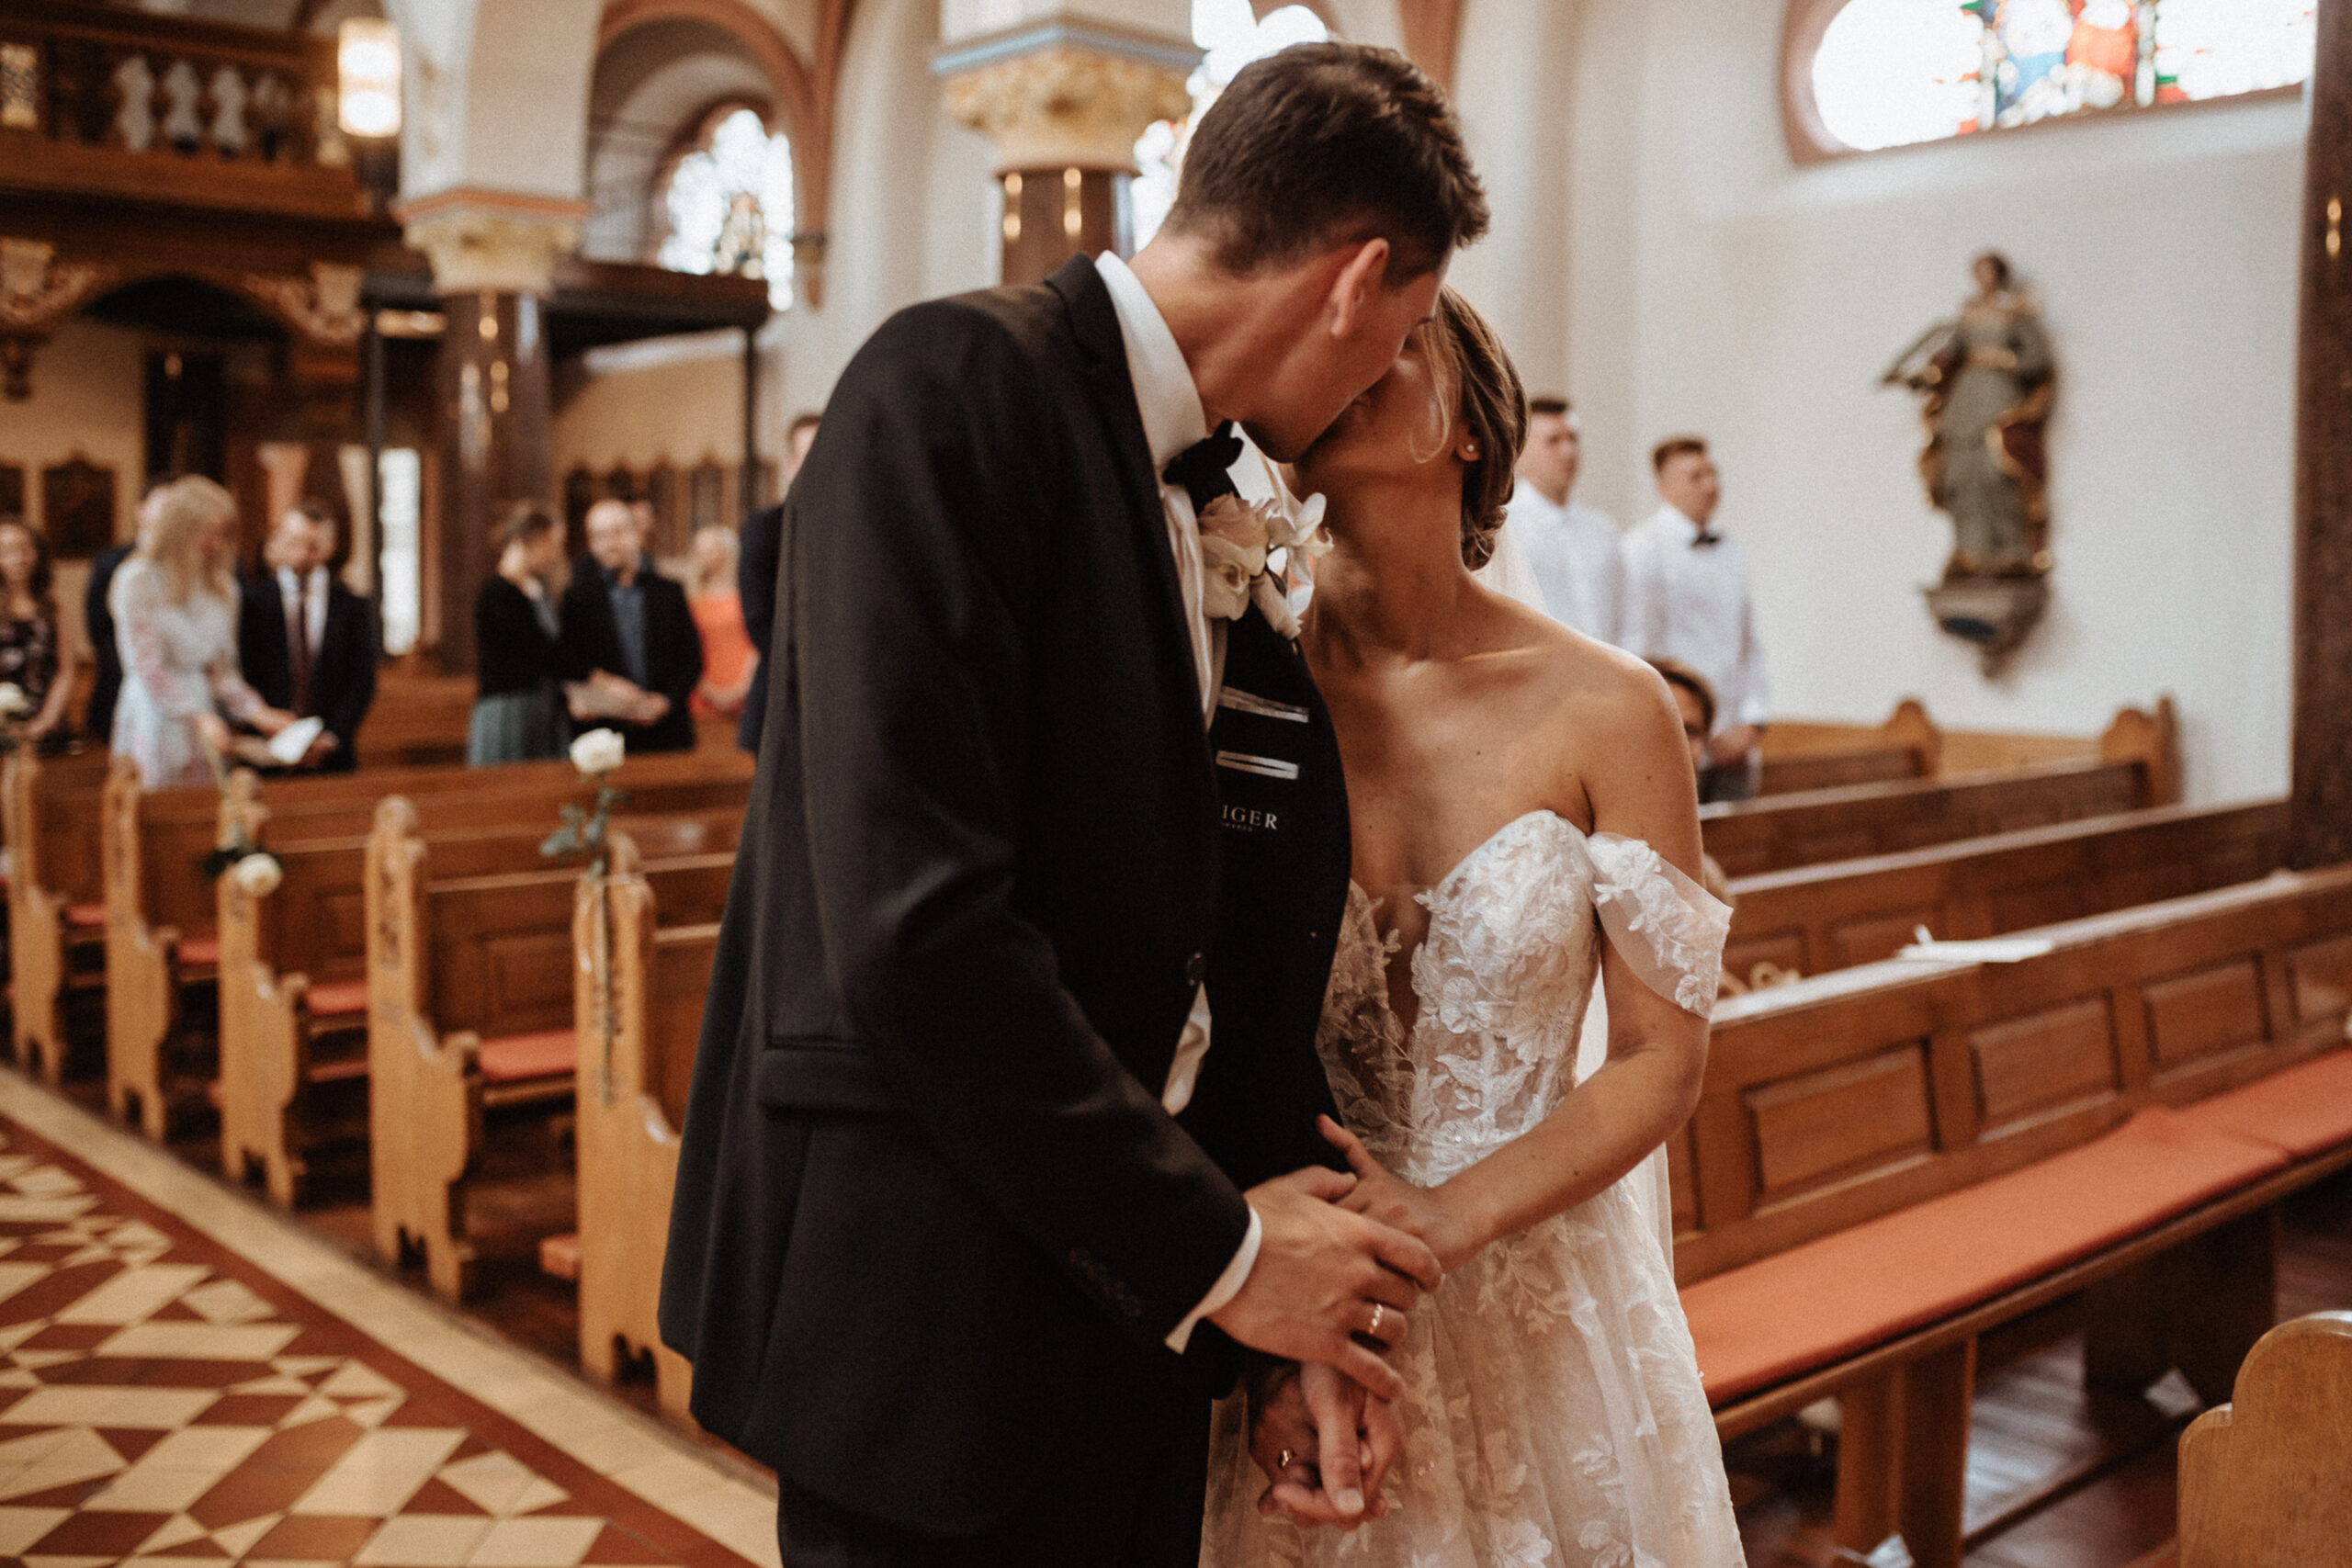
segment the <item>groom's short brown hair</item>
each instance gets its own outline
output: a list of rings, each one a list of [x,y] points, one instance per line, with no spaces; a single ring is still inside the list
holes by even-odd
[[[1178,194],[1164,225],[1171,231],[1210,239],[1219,264],[1235,274],[1296,260],[1323,248],[1382,236],[1393,248],[1387,280],[1395,283],[1432,271],[1456,248],[1482,237],[1489,222],[1486,197],[1464,148],[1459,123],[1442,91],[1420,70],[1394,51],[1340,42],[1298,44],[1250,65],[1238,74],[1196,126],[1182,161]]]

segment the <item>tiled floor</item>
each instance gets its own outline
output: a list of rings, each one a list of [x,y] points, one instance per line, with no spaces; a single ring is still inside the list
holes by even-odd
[[[0,1559],[37,1568],[88,1568],[125,1561],[158,1565],[345,1563],[424,1568],[774,1563],[773,1502],[754,1477],[686,1444],[627,1407],[506,1347],[150,1148],[9,1073],[0,1072]]]

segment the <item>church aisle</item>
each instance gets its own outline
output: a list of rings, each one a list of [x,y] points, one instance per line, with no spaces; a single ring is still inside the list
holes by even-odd
[[[96,1568],[100,1564],[335,1563],[557,1568],[593,1564],[729,1568],[775,1562],[772,1497],[744,1473],[566,1374],[500,1342],[154,1149],[6,1071],[0,1074],[0,1558],[37,1568]]]

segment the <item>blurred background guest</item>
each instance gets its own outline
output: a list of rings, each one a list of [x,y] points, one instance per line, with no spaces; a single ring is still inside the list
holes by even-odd
[[[704,675],[701,642],[682,586],[652,570],[642,531],[628,502],[607,499],[590,507],[586,519],[587,554],[575,562],[560,604],[561,637],[572,664],[608,678],[586,694],[574,694],[571,709],[574,719],[611,718],[632,753],[693,750],[696,738],[688,702]],[[616,681],[639,689],[636,698],[616,711],[598,704],[593,693],[608,688]]]
[[[738,572],[741,615],[756,657],[739,726],[738,743],[742,750],[757,754],[764,720],[767,660],[774,620],[775,585],[779,568],[782,502],[750,515],[743,523]],[[822,416],[811,411],[797,413],[788,427],[783,477],[786,495],[819,432]]]
[[[122,674],[108,594],[115,573],[136,547],[137,536],[133,541],[118,544],[94,557],[84,596],[85,624],[94,654],[95,676],[85,716],[84,730],[94,741],[109,742]],[[166,480],[152,485],[141,502],[137,519],[138,536],[144,536],[172,481]]]
[[[244,675],[267,702],[302,717],[318,716],[324,726],[299,764],[322,771],[348,772],[356,765],[356,739],[376,692],[378,638],[372,607],[336,579],[330,567],[340,537],[337,515],[327,502],[309,499],[283,514],[264,545],[261,570],[243,584],[239,642]]]
[[[473,609],[479,690],[469,725],[467,761],[471,767],[562,756],[569,739],[561,683],[586,677],[560,639],[556,606],[563,564],[563,526],[549,508],[537,502],[518,502],[509,511],[492,538],[499,551],[494,571],[479,591]]]
[[[1542,594],[1540,608],[1584,635],[1612,644],[1620,643],[1624,582],[1620,528],[1612,517],[1573,498],[1581,465],[1581,429],[1576,414],[1563,397],[1539,397],[1530,400],[1528,438],[1517,467],[1518,486],[1508,506],[1508,519]]]
[[[740,715],[760,657],[747,636],[737,575],[739,541],[731,528],[707,525],[694,536],[694,580],[688,605],[702,642],[704,674],[693,696],[692,709],[698,717]]]
[[[131,556],[113,574],[107,598],[123,678],[113,718],[112,750],[135,761],[144,787],[156,788],[211,784],[233,738],[221,713],[270,737],[292,723],[295,716],[269,705],[242,676],[236,640],[238,598],[232,567],[237,515],[230,492],[208,479],[190,475],[165,486]]]
[[[6,603],[0,609],[0,681],[17,685],[32,706],[19,731],[24,742],[38,745],[66,738],[65,709],[74,675],[74,662],[62,655],[58,610],[52,589],[51,565],[44,540],[19,518],[0,519],[0,592]]]

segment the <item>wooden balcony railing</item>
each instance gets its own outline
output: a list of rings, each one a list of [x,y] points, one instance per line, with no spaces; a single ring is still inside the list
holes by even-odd
[[[366,208],[366,197],[352,169],[352,151],[336,126],[336,76],[334,39],[159,15],[82,0],[0,0],[0,188],[148,199],[323,217],[347,217]]]

